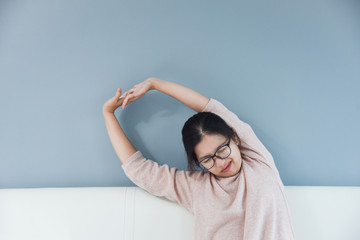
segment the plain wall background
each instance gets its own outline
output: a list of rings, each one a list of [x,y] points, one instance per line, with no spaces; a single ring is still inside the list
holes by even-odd
[[[284,185],[360,186],[360,149],[359,145],[360,121],[360,5],[359,1],[323,0],[294,2],[284,1],[136,1],[2,0],[0,6],[0,188],[122,186],[134,185],[125,175],[107,134],[102,112],[102,104],[115,94],[116,88],[120,87],[125,91],[149,77],[155,77],[179,83],[220,101],[243,120],[251,125],[258,137],[273,155]],[[181,130],[184,122],[196,112],[161,92],[151,91],[147,95],[115,113],[132,143],[147,157],[160,163],[186,170],[186,158],[181,139]]]

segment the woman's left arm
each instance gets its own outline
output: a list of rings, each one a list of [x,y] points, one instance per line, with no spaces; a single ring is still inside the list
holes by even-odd
[[[134,101],[144,95],[147,91],[152,90],[157,90],[168,95],[168,96],[172,97],[176,99],[185,105],[197,112],[201,112],[210,100],[209,98],[192,89],[187,87],[170,81],[166,81],[158,78],[151,77],[136,85],[129,91],[129,95],[125,98],[121,108],[123,108],[130,102]]]

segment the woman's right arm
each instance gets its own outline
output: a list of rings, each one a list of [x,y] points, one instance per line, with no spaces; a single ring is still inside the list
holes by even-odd
[[[195,185],[197,185],[197,180],[201,172],[179,170],[175,168],[170,168],[167,164],[160,165],[156,162],[145,158],[140,151],[137,151],[124,133],[114,114],[114,111],[123,104],[126,98],[130,102],[134,101],[144,95],[149,90],[153,89],[152,81],[146,80],[121,96],[121,89],[118,89],[115,96],[109,99],[103,106],[103,114],[111,142],[119,158],[123,164],[121,164],[127,176],[138,186],[146,190],[152,194],[161,197],[165,197],[171,201],[175,201],[189,210],[193,213],[193,194]],[[174,91],[178,93],[180,91]]]
[[[143,84],[149,84],[149,90],[157,90],[170,96],[176,99],[195,111],[200,113],[205,107],[210,99],[207,97],[192,89],[182,85],[173,82],[167,81],[152,77],[150,77],[144,81],[144,82],[134,86],[133,89],[129,90],[129,96],[125,98],[121,108],[123,108],[130,102],[132,101],[131,98],[137,99],[140,96],[136,96],[138,91],[136,87]],[[141,91],[144,95],[143,91],[139,90],[140,93]]]
[[[141,97],[144,96],[147,91],[154,89],[173,97],[192,109],[197,112],[201,112],[206,106],[210,99],[191,89],[182,85],[152,77],[151,77],[136,85],[122,96],[121,95],[121,88],[117,89],[116,95],[108,100],[103,106],[103,113],[109,137],[117,155],[121,162],[123,163],[137,151],[124,133],[113,112],[120,106],[123,108],[129,103],[136,100]]]
[[[130,156],[131,156],[137,151],[125,134],[114,114],[114,113],[103,111],[103,114],[108,134],[113,147],[118,157],[123,164]]]
[[[103,106],[103,114],[108,134],[114,149],[119,159],[123,163],[131,156],[137,151],[125,134],[114,114],[114,111],[122,104],[125,97],[127,96],[128,92],[121,96],[121,89],[119,88],[116,92],[115,96],[106,101]]]

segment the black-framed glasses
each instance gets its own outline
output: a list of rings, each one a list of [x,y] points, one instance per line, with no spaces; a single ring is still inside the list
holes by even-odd
[[[230,143],[231,139],[230,137],[226,145],[224,145],[218,148],[214,154],[210,157],[208,157],[200,161],[200,163],[204,168],[208,170],[212,168],[215,164],[215,160],[214,157],[221,158],[219,159],[224,159],[228,157],[231,153]]]

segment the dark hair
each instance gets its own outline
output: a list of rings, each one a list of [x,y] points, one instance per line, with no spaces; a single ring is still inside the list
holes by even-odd
[[[182,129],[182,138],[185,149],[187,155],[188,163],[188,169],[191,171],[195,170],[196,166],[200,167],[200,164],[197,158],[194,150],[196,145],[201,141],[204,135],[211,134],[219,134],[224,136],[227,138],[234,138],[235,133],[231,127],[219,116],[211,112],[199,112],[188,119],[185,123]]]

